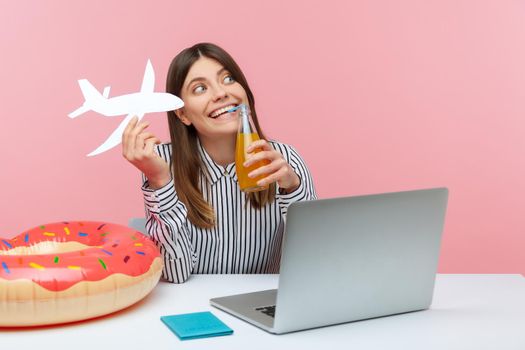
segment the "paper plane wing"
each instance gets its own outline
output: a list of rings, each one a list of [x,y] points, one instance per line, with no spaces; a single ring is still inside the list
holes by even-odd
[[[154,92],[155,79],[154,72],[152,65],[150,60],[148,59],[146,66],[142,84],[140,92],[144,93],[145,92]]]
[[[105,142],[96,149],[86,156],[94,156],[109,150],[116,146],[120,144],[122,139],[122,135],[126,127],[135,114],[129,114],[119,125],[115,131],[109,136]],[[143,114],[137,115],[140,121],[144,115]]]

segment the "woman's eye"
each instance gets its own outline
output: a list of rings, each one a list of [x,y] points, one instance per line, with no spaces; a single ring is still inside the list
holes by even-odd
[[[223,82],[226,84],[230,84],[236,81],[234,79],[231,75],[228,75],[224,77]]]
[[[203,93],[206,89],[203,85],[200,85],[196,86],[193,90],[193,92],[198,94]]]

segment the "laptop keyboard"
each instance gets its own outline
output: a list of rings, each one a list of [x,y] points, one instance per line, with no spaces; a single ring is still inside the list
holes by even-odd
[[[268,306],[255,308],[256,311],[259,311],[273,318],[274,316],[275,318],[275,305],[271,305],[273,306]]]

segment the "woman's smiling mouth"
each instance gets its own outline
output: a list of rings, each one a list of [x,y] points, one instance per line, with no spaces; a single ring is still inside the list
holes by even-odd
[[[232,104],[215,110],[209,114],[209,117],[213,119],[215,119],[226,113],[233,108],[237,106],[237,104]]]

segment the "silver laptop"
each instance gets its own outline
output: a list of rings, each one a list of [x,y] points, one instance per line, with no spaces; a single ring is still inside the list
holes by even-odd
[[[283,333],[420,310],[429,309],[432,299],[448,196],[447,188],[431,189],[293,203],[288,210],[282,254],[278,289],[216,298],[209,300],[212,305],[272,333]]]

